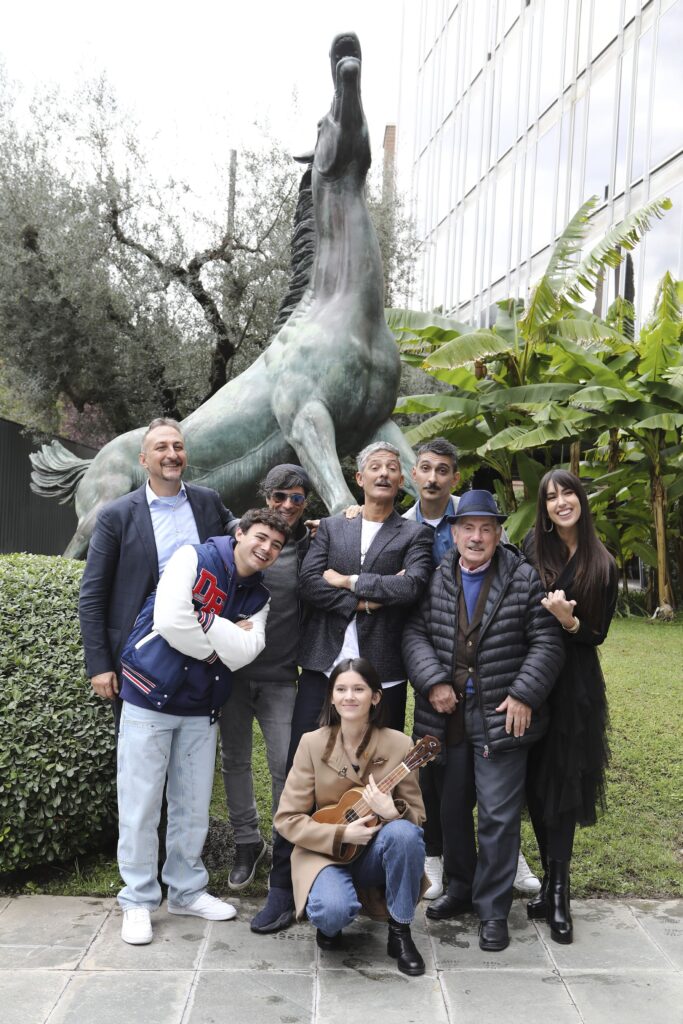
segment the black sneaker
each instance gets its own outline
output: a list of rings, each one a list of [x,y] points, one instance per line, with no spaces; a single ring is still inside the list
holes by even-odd
[[[247,886],[253,881],[257,866],[264,856],[268,848],[262,837],[257,843],[237,844],[234,863],[229,876],[228,883],[230,890],[241,890]]]

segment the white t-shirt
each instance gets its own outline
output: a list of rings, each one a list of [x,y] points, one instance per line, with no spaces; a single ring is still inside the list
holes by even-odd
[[[360,657],[356,620],[355,614],[346,629],[341,649],[331,666],[325,673],[328,677],[339,662]],[[374,539],[383,525],[383,522],[375,522],[362,519],[361,531],[360,560],[361,568],[369,549]],[[389,682],[385,682],[381,685],[385,688],[397,685],[404,680],[397,680]]]

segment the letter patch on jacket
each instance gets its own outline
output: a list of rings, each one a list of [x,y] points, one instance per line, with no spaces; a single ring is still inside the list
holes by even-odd
[[[192,591],[193,598],[201,607],[204,612],[220,615],[225,605],[227,594],[218,587],[216,576],[203,567]]]

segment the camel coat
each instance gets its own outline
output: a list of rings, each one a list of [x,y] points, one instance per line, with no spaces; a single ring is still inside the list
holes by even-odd
[[[274,822],[276,830],[294,845],[291,861],[292,878],[297,919],[303,916],[309,892],[316,877],[324,867],[340,862],[341,835],[345,826],[314,822],[311,816],[313,810],[336,804],[349,788],[365,786],[371,772],[378,783],[404,759],[413,744],[407,735],[387,728],[373,730],[367,746],[360,756],[358,774],[351,765],[344,750],[338,727],[326,727],[303,735],[286,781]],[[416,771],[400,781],[393,791],[393,798],[400,815],[420,827],[426,818]],[[367,913],[374,917],[386,918],[386,908],[379,890],[365,890],[358,895]]]

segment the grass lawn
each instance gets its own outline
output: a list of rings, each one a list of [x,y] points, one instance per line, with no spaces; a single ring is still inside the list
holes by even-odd
[[[606,895],[649,897],[683,896],[683,617],[670,624],[642,619],[615,619],[601,653],[610,706],[612,760],[608,776],[607,811],[594,828],[578,830],[572,867],[572,891],[575,896]],[[115,894],[120,884],[113,851],[104,854],[85,856],[72,863],[25,875],[1,886],[4,891],[103,896]],[[267,839],[270,833],[270,780],[260,731],[254,728],[254,775],[262,832]],[[214,817],[226,819],[225,804],[220,774],[217,770],[211,812]],[[539,867],[529,821],[523,822],[523,849],[530,863]],[[218,894],[227,894],[227,867],[211,872],[211,888]],[[253,884],[244,894],[261,894],[266,892],[267,866],[262,865]],[[408,721],[412,720],[412,705],[408,706]]]

